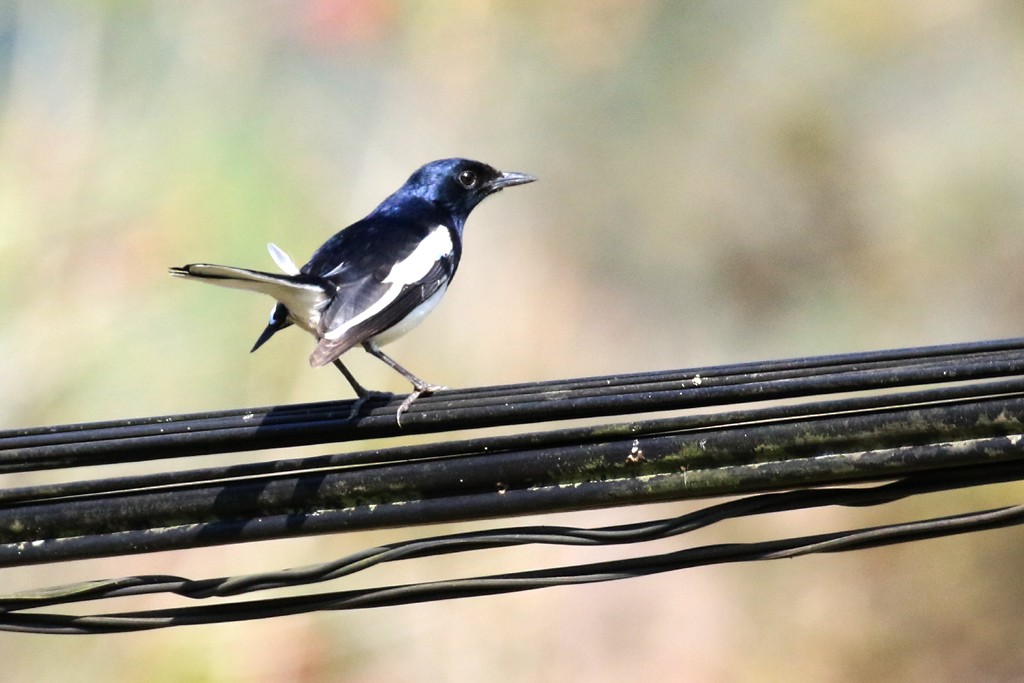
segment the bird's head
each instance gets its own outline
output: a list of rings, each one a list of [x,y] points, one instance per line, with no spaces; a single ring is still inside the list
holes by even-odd
[[[500,171],[484,163],[460,158],[452,158],[430,162],[414,172],[407,182],[393,197],[405,196],[427,201],[447,211],[460,222],[464,221],[473,208],[488,196],[506,187],[533,182],[537,178],[523,173]]]

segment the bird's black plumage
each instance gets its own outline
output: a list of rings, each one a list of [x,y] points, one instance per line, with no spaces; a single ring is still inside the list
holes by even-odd
[[[521,173],[504,173],[480,162],[455,158],[434,161],[418,169],[406,183],[363,219],[337,233],[316,250],[308,262],[299,269],[277,247],[270,245],[272,257],[284,271],[283,275],[210,264],[192,264],[171,270],[171,274],[268,294],[278,300],[268,324],[253,348],[254,352],[279,330],[295,324],[312,333],[318,342],[309,360],[314,367],[334,363],[345,375],[361,397],[367,393],[340,362],[339,356],[359,344],[409,379],[415,390],[400,411],[419,395],[436,389],[405,370],[378,348],[414,326],[439,302],[456,271],[461,257],[463,229],[468,215],[481,200],[505,187],[532,182],[535,178]]]

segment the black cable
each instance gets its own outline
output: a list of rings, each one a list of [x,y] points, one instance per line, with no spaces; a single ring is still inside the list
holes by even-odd
[[[540,527],[467,533],[385,546],[322,565],[259,575],[192,581],[178,577],[144,576],[71,586],[41,594],[0,598],[0,630],[46,633],[105,633],[282,616],[315,610],[359,609],[623,579],[712,564],[784,558],[819,552],[841,552],[1024,523],[1024,506],[1013,506],[939,518],[770,541],[711,545],[626,559],[488,576],[203,606],[86,616],[28,613],[20,611],[85,601],[168,592],[198,599],[226,596],[337,579],[382,563],[438,554],[533,543],[576,545],[602,545],[641,542],[671,537],[725,519],[825,504],[852,505],[878,504],[903,497],[923,484],[910,480],[876,488],[770,494],[721,505],[673,519],[593,530],[558,527]]]
[[[450,391],[419,399],[398,426],[394,415],[401,398],[371,402],[362,420],[346,421],[352,401],[344,401],[205,413],[0,432],[0,473],[81,466],[351,440],[603,416],[722,405],[841,392],[997,377],[1024,372],[1024,339],[1002,341],[853,354],[672,371]]]
[[[415,446],[349,452],[337,454],[166,472],[0,489],[0,505],[179,486],[196,482],[229,481],[255,477],[328,470],[340,468],[455,457],[483,453],[498,454],[525,448],[551,448],[607,441],[616,434],[634,437],[687,432],[741,424],[753,425],[794,420],[813,416],[876,411],[904,407],[957,403],[992,397],[1024,397],[1024,377],[981,384],[956,384],[923,390],[853,397],[796,404],[786,404],[757,409],[680,416],[636,421],[632,423],[585,427],[422,444]]]
[[[346,422],[350,401],[216,412],[0,432],[0,473],[146,460],[387,436],[698,408],[700,412],[527,433],[492,435],[231,466],[219,466],[0,489],[0,567],[334,532],[725,495],[750,495],[676,518],[597,529],[533,526],[441,536],[374,548],[321,565],[243,576],[191,580],[180,577],[123,577],[0,597],[0,629],[54,633],[96,633],[248,619],[326,609],[352,609],[628,578],[699,565],[851,550],[1021,523],[1021,506],[791,539],[700,547],[615,561],[430,583],[223,603],[225,598],[340,579],[387,562],[525,544],[607,545],[661,540],[728,519],[825,505],[874,506],[917,494],[1024,479],[1024,340],[1018,339],[497,387],[446,392],[417,401],[399,429],[393,418],[397,400],[376,402],[359,421]],[[161,593],[215,602],[201,606],[100,615],[46,614],[27,610]],[[889,484],[849,488],[821,488],[842,483],[895,480]]]
[[[954,404],[760,424],[620,440],[594,444],[494,453],[486,451],[451,459],[390,463],[373,467],[323,469],[251,479],[206,482],[85,497],[4,505],[0,510],[0,566],[209,545],[350,530],[390,527],[749,492],[771,488],[888,478],[928,467],[947,467],[1019,457],[1019,448],[1011,433],[1022,431],[1020,422],[1004,416],[1024,413],[1024,398],[997,398],[960,405]],[[852,449],[860,440],[874,447],[866,451]],[[927,440],[942,439],[947,445],[932,446]],[[644,459],[630,462],[633,451]]]

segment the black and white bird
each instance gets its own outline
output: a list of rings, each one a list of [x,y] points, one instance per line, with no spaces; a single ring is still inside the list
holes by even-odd
[[[506,187],[532,182],[536,179],[528,174],[499,171],[484,163],[457,158],[434,161],[421,167],[397,190],[367,216],[337,233],[321,246],[304,266],[298,268],[287,254],[274,244],[267,245],[271,256],[284,275],[221,265],[197,263],[170,269],[171,275],[267,294],[277,301],[267,326],[257,340],[252,351],[263,345],[273,334],[293,324],[311,333],[318,341],[309,361],[314,368],[332,363],[344,374],[359,398],[352,411],[354,416],[372,392],[363,387],[340,360],[341,355],[358,345],[403,375],[414,387],[398,410],[398,419],[416,398],[444,388],[421,380],[379,349],[413,328],[439,303],[458,267],[462,251],[464,225],[470,212],[486,197]]]

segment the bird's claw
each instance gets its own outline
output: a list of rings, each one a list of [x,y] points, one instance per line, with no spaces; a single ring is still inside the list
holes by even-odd
[[[368,391],[363,391],[352,405],[348,415],[345,419],[346,422],[351,421],[357,418],[365,405],[369,400],[378,398],[385,399],[389,399],[394,396],[391,392]]]
[[[415,400],[422,396],[426,396],[448,388],[444,386],[424,383],[424,384],[414,386],[414,391],[408,395],[399,407],[396,413],[396,419],[399,427],[401,427],[401,415],[406,412]]]

